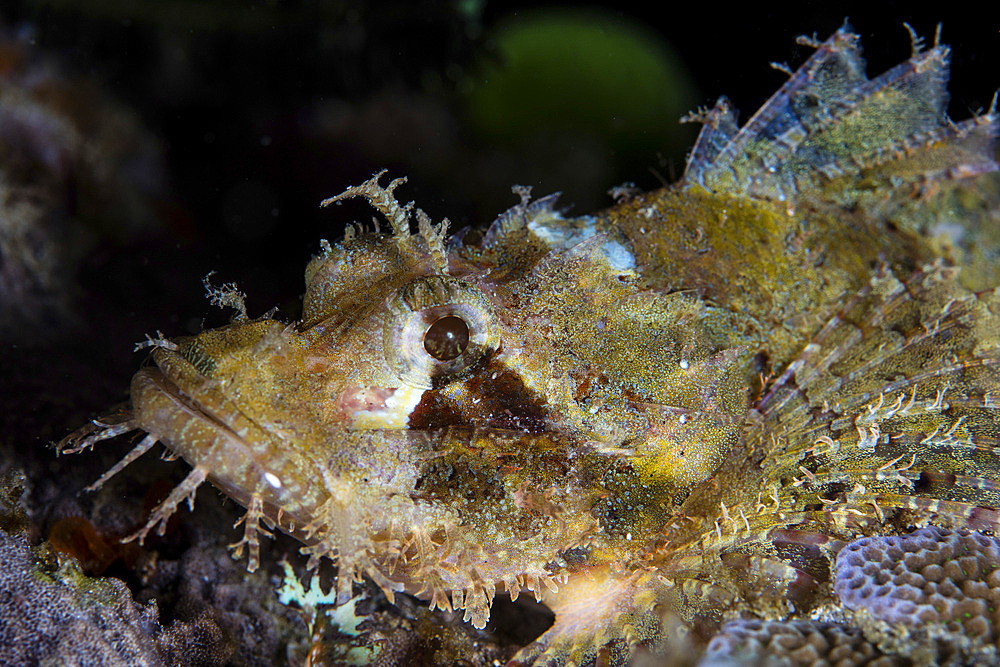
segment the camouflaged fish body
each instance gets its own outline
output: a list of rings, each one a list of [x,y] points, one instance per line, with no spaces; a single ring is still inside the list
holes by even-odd
[[[387,592],[414,592],[442,608],[460,608],[477,628],[486,625],[495,593],[531,590],[557,613],[554,627],[515,657],[514,664],[625,664],[639,645],[652,652],[694,650],[727,619],[741,614],[787,621],[833,601],[830,564],[843,544],[862,535],[906,533],[924,524],[995,530],[1000,517],[1000,476],[996,461],[1000,424],[1000,302],[991,233],[997,222],[996,116],[991,112],[955,125],[946,117],[947,48],[936,45],[877,78],[867,80],[855,36],[841,29],[740,129],[726,100],[698,118],[705,123],[681,184],[628,199],[597,215],[565,219],[551,198],[523,199],[480,236],[457,239],[393,196],[402,179],[381,187],[379,175],[333,199],[363,196],[390,222],[391,234],[354,230],[309,263],[302,321],[245,320],[189,338],[156,341],[153,365],[134,376],[131,416],[72,442],[78,448],[135,428],[149,434],[109,476],[159,441],[193,465],[191,474],[152,515],[140,539],[208,479],[248,508],[242,543],[256,568],[258,532],[275,525],[303,539],[305,552],[339,563],[339,601],[348,600],[354,578],[368,575]]]

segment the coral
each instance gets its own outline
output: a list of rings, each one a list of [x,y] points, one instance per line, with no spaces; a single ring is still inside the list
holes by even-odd
[[[808,665],[841,665],[883,667],[909,664],[906,659],[882,654],[878,647],[865,638],[859,629],[836,623],[805,621],[767,621],[756,619],[742,619],[727,623],[709,644],[699,667],[729,667],[759,665],[803,666]]]
[[[436,613],[406,596],[397,597],[395,606],[370,581],[354,587],[356,595],[345,604],[335,606],[337,587],[332,584],[325,593],[320,574],[313,573],[306,584],[288,561],[282,561],[283,582],[277,592],[278,599],[291,610],[297,609],[309,629],[308,656],[319,664],[352,665],[372,665],[376,667],[396,667],[400,665],[464,665],[468,667],[498,665],[509,659],[512,653],[511,638],[476,629],[463,621],[460,613]],[[515,615],[523,622],[537,621],[538,611],[506,601],[497,605],[509,615]],[[513,638],[514,643],[523,643],[538,634],[529,630],[527,637]],[[547,616],[541,624],[552,621]]]
[[[22,502],[24,487],[27,481],[24,472],[19,469],[14,468],[0,471],[0,531],[15,532],[27,528],[29,524],[28,518]]]
[[[317,657],[325,664],[350,665],[372,665],[376,667],[395,667],[399,665],[456,665],[483,667],[505,663],[513,650],[502,650],[490,634],[476,630],[462,621],[460,614],[440,614],[407,602],[406,614],[399,614],[386,605],[377,603],[379,593],[371,591],[375,599],[363,606],[372,608],[371,614],[355,616],[361,604],[351,604],[349,609],[336,608],[317,618],[317,635],[322,638],[311,646],[309,655]]]
[[[118,665],[219,664],[227,657],[218,627],[206,622],[174,623],[165,631],[159,624],[156,604],[141,605],[134,602],[125,584],[117,579],[91,579],[84,577],[74,565],[68,564],[51,571],[36,562],[45,556],[44,550],[32,550],[24,536],[0,532],[0,562],[5,563],[0,578],[0,663],[7,665],[37,664],[44,659],[51,664],[74,665]],[[195,636],[201,639],[197,642],[188,641]],[[214,635],[214,641],[205,641]]]
[[[230,645],[239,647],[239,652],[229,657],[224,664],[246,666],[264,666],[274,664],[285,650],[285,644],[296,639],[305,627],[300,624],[290,627],[297,617],[292,610],[280,609],[272,581],[263,571],[256,577],[247,576],[228,554],[224,545],[211,546],[204,544],[186,550],[179,562],[177,570],[178,597],[176,611],[179,617],[193,621],[210,618]]]
[[[88,576],[97,556],[92,543],[95,538],[117,552],[125,546],[110,537],[137,520],[110,492],[91,512],[87,503],[72,503],[58,495],[51,481],[41,478],[34,467],[28,476],[13,468],[0,473],[0,577],[0,665],[36,664],[44,658],[55,664],[117,665],[196,665],[267,666],[283,659],[304,630],[295,610],[282,609],[266,572],[252,578],[227,554],[222,526],[232,525],[233,517],[220,510],[200,513],[197,529],[183,525],[156,544],[159,551],[134,550],[130,558],[112,563],[104,577]],[[33,524],[47,514],[39,509],[39,502],[53,506],[46,508],[54,534],[75,531],[70,558],[58,550],[54,540],[32,548],[30,535],[44,533],[44,527]],[[67,512],[83,512],[87,518],[62,516]],[[122,579],[135,586],[131,592]],[[121,525],[108,517],[113,513]],[[221,535],[217,544],[209,539]]]
[[[951,632],[993,643],[997,642],[1000,602],[1000,540],[970,530],[947,530],[933,525],[904,536],[876,536],[859,539],[846,546],[837,557],[835,590],[845,606],[852,610],[867,610],[875,619],[914,628],[941,623]]]

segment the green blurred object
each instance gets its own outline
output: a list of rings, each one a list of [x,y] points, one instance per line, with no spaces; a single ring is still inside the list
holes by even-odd
[[[538,135],[571,133],[598,140],[619,164],[639,160],[651,166],[658,152],[682,161],[688,138],[677,120],[693,108],[697,96],[690,77],[663,39],[633,22],[606,11],[559,8],[519,13],[498,23],[493,33],[498,59],[482,65],[468,91],[466,108],[470,125],[488,142],[533,141]]]

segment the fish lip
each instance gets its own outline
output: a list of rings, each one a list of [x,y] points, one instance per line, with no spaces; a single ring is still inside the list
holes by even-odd
[[[153,391],[156,395],[167,398],[190,416],[208,423],[214,427],[226,430],[238,437],[226,424],[224,420],[215,412],[211,410],[204,404],[182,390],[180,384],[160,366],[146,368],[137,373],[136,377],[142,376],[148,385],[143,394],[143,399],[137,401],[133,397],[133,403],[145,401],[145,392]]]
[[[227,470],[234,470],[240,460],[253,459],[253,445],[227,423],[227,414],[214,409],[184,392],[180,385],[160,368],[151,367],[140,370],[133,378],[131,390],[133,410],[138,426],[160,441],[170,452],[181,457],[194,467],[208,467],[211,481],[218,486],[224,485],[228,489],[237,485],[223,481],[228,477]]]
[[[271,435],[266,429],[262,429],[239,410],[238,406],[225,396],[211,378],[198,371],[196,367],[174,350],[157,349],[153,356],[155,364],[141,370],[133,377],[131,391],[133,410],[139,426],[160,440],[170,451],[181,456],[194,466],[209,456],[232,463],[237,451],[242,456],[255,460],[253,438],[247,439],[247,427],[258,430],[264,435]],[[227,448],[235,453],[224,456]],[[188,386],[195,389],[198,393],[187,390]]]
[[[163,354],[154,354],[155,365],[140,370],[132,379],[132,403],[138,426],[160,440],[169,451],[180,456],[193,466],[204,465],[209,460],[208,480],[243,507],[249,507],[254,495],[244,483],[226,471],[236,470],[233,460],[250,461],[250,468],[262,476],[269,470],[254,454],[252,444],[231,426],[228,418],[248,419],[235,405],[228,410],[217,410],[184,391],[178,379],[190,374],[190,379],[205,382],[212,382],[175,352],[165,350]],[[302,529],[307,523],[299,513],[283,502],[285,490],[269,488],[268,493],[260,498],[264,516],[307,545],[313,541]],[[212,441],[179,437],[181,424],[189,431],[192,418],[210,430]],[[224,438],[224,444],[219,445],[218,438]],[[264,435],[272,436],[269,431],[263,430]]]

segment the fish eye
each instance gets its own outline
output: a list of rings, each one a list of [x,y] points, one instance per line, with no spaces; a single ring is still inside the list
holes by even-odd
[[[461,317],[450,315],[437,320],[427,329],[423,339],[424,348],[430,356],[440,361],[450,361],[458,357],[467,349],[469,342],[469,327]]]
[[[465,375],[477,366],[484,357],[499,347],[499,333],[489,300],[478,288],[460,279],[444,276],[428,276],[416,280],[395,291],[386,301],[386,314],[383,332],[383,346],[386,362],[402,382],[411,386],[431,388]]]

